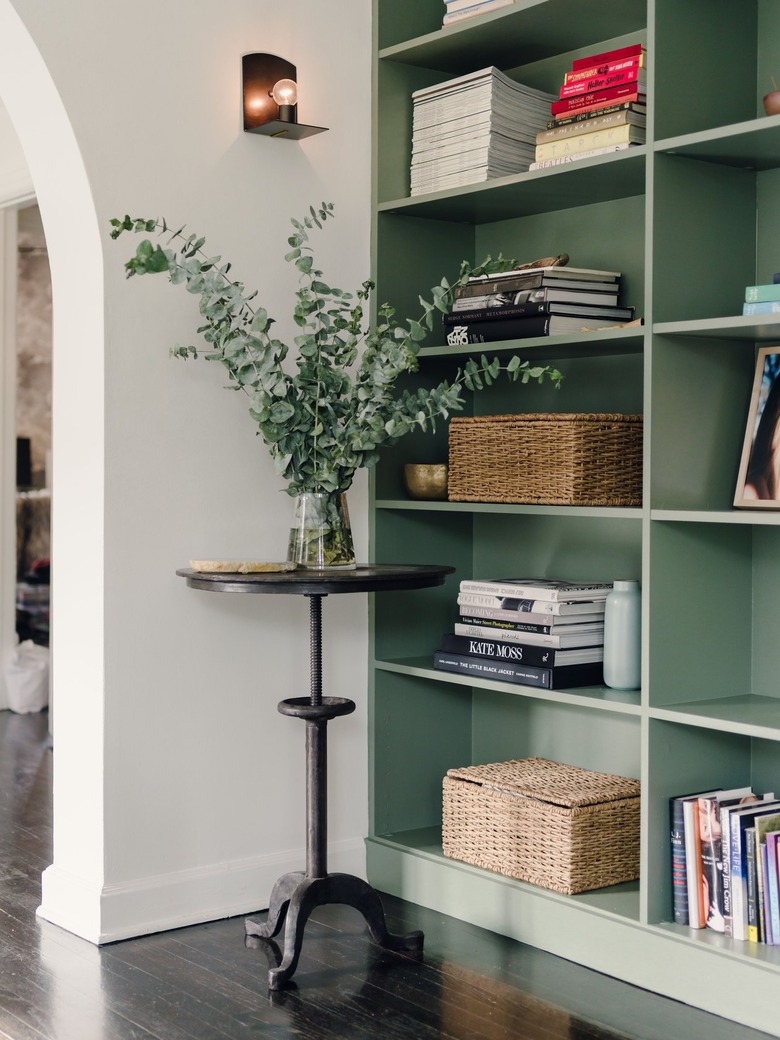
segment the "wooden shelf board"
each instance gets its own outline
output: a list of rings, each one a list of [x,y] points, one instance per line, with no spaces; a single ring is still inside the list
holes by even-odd
[[[549,690],[531,686],[455,674],[432,668],[430,656],[395,660],[377,660],[374,665],[380,670],[399,673],[457,685],[489,690],[551,702],[597,709],[619,714],[640,715],[640,691],[617,691],[604,686],[580,687],[572,689]]]
[[[585,9],[578,0],[519,0],[509,8],[471,18],[418,38],[379,51],[379,58],[455,74],[493,65],[503,68],[511,68],[592,44],[598,44],[601,50],[604,41],[621,35],[644,30],[647,23],[646,0],[601,0],[596,8]]]
[[[772,740],[780,740],[780,698],[754,694],[651,707],[650,712],[652,718],[729,732],[746,736]]]
[[[459,871],[477,874],[482,878],[492,879],[501,884],[508,884],[537,896],[574,903],[602,913],[617,916],[634,921],[639,921],[639,880],[575,895],[566,895],[523,882],[444,856],[441,845],[441,828],[431,827],[372,837],[368,840],[437,861],[440,865]]]
[[[639,146],[623,152],[613,153],[552,168],[513,175],[439,192],[381,202],[377,208],[380,213],[392,213],[429,219],[480,224],[515,217],[555,211],[645,194],[646,146]],[[610,167],[606,176],[603,168],[606,163]]]
[[[656,141],[655,151],[666,154],[675,154],[703,161],[741,168],[759,170],[773,169],[780,166],[780,115],[755,119],[732,125]]]

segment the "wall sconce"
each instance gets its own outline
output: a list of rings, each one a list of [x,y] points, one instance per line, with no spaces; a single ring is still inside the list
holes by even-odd
[[[242,83],[244,128],[246,132],[298,140],[324,131],[328,128],[297,123],[297,105],[298,97],[295,65],[275,55],[263,53],[252,53],[242,56]]]

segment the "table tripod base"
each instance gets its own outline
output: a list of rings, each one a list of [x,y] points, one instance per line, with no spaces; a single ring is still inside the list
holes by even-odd
[[[423,950],[423,932],[416,931],[403,935],[391,934],[386,927],[384,911],[379,895],[366,881],[352,875],[333,873],[317,878],[309,878],[302,872],[294,872],[281,876],[273,888],[266,923],[245,920],[246,934],[263,939],[273,939],[286,924],[283,958],[279,967],[268,970],[269,990],[283,989],[295,971],[301,951],[304,927],[312,911],[319,906],[329,904],[342,904],[350,906],[361,912],[367,923],[371,937],[382,948],[397,951],[415,952]]]

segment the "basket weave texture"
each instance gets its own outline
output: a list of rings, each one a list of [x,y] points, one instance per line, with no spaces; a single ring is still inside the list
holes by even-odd
[[[448,498],[453,501],[497,502],[564,505],[637,506],[642,502],[642,415],[603,413],[544,413],[477,417],[453,417],[449,429],[449,467]]]
[[[539,758],[532,758],[449,770],[443,781],[443,851],[446,856],[566,894],[588,891],[639,877],[640,781],[625,777],[600,773]]]

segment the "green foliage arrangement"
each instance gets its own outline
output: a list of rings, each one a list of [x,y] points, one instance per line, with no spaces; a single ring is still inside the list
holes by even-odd
[[[301,275],[293,315],[300,332],[293,340],[297,351],[294,375],[283,367],[291,348],[272,334],[274,320],[230,274],[231,265],[204,253],[205,238],[170,228],[165,220],[126,217],[112,219],[112,239],[126,232],[169,236],[166,248],[145,238],[125,266],[128,276],[163,273],[199,298],[202,323],[198,329],[209,349],[190,346],[172,348],[173,356],[219,361],[229,372],[230,387],[248,395],[250,413],[291,496],[306,492],[331,493],[347,491],[358,468],[375,466],[381,447],[392,444],[417,427],[426,430],[464,406],[463,391],[477,391],[492,383],[503,370],[511,380],[560,382],[561,374],[553,368],[534,366],[513,356],[504,366],[498,358],[466,361],[452,379],[430,389],[402,390],[395,386],[400,375],[417,369],[420,344],[434,327],[434,317],[449,310],[456,289],[474,275],[509,269],[515,261],[489,257],[475,268],[464,262],[454,283],[444,279],[430,291],[430,299],[420,298],[421,316],[398,323],[391,305],[380,305],[373,325],[366,316],[374,283],[366,280],[354,294],[328,285],[314,263],[308,232],[333,217],[333,203],[323,203],[299,221],[295,219],[285,260],[294,264]]]

